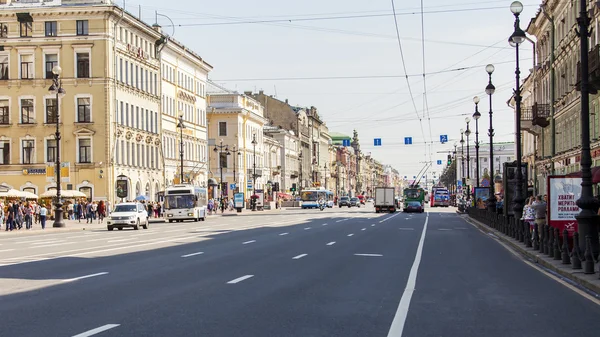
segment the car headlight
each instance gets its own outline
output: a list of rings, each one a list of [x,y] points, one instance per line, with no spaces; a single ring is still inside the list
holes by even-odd
[[[130,216],[127,218],[131,220],[136,218],[136,216]]]
[[[188,216],[193,216],[195,214],[191,213],[188,213]]]
[[[167,217],[173,217],[173,214],[167,214]]]

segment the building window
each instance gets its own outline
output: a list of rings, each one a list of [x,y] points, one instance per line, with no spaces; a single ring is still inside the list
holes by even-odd
[[[89,78],[90,76],[90,57],[89,53],[77,53],[76,57],[77,61],[77,78]]]
[[[77,31],[77,35],[88,35],[89,32],[88,27],[88,20],[77,20],[76,23]]]
[[[6,165],[10,164],[10,142],[8,141],[0,141],[0,165]]]
[[[128,84],[129,84],[129,64],[127,60],[125,62],[125,83]]]
[[[49,37],[52,36],[57,36],[57,22],[55,21],[46,21],[45,24],[45,36]]]
[[[92,158],[91,157],[91,139],[80,139],[78,140],[79,156],[79,163],[91,163]]]
[[[21,99],[21,123],[24,124],[32,124],[35,122],[34,117],[34,110],[33,99]]]
[[[35,143],[34,140],[22,140],[22,160],[23,158],[22,164],[34,164]]]
[[[227,122],[219,122],[219,136],[227,136]]]
[[[219,162],[220,168],[227,168],[227,153],[220,153],[219,156],[220,154]]]
[[[33,55],[22,55],[20,56],[21,60],[21,79],[33,79],[34,73]]]
[[[5,125],[9,124],[9,113],[10,115],[9,108],[9,101],[7,100],[0,100],[0,125]]]
[[[49,139],[47,140],[46,141],[46,152],[47,156],[46,158],[46,162],[55,162],[56,160],[56,155],[57,143],[55,139]]]
[[[80,186],[79,191],[85,194],[87,199],[88,200],[92,200],[92,188],[90,187],[81,187]]]
[[[121,57],[119,60],[119,79],[122,83],[123,81],[123,60]]]
[[[0,38],[7,38],[8,36],[8,25],[5,23],[0,23]]]
[[[9,59],[8,55],[0,55],[0,80],[8,80],[9,78]]]
[[[46,101],[46,123],[52,123],[54,124],[58,122],[57,107],[57,102],[56,98],[47,98]]]
[[[90,98],[77,98],[77,112],[78,110],[77,117],[77,122],[82,123],[90,123],[91,121],[91,115]]]
[[[58,65],[58,55],[56,54],[46,54],[45,57],[45,71],[46,73],[45,78],[47,79],[51,79],[55,76],[54,75],[52,71],[54,67]]]
[[[20,22],[20,36],[23,37],[31,37],[32,33],[32,22]]]

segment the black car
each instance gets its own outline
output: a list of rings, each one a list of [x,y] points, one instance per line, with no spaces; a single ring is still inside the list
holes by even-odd
[[[350,200],[350,198],[346,196],[341,196],[338,202],[339,207],[348,206],[346,207],[351,207]]]
[[[424,209],[421,203],[417,201],[409,201],[404,208],[403,212],[416,212],[423,213],[424,211]]]
[[[359,198],[355,197],[351,198],[350,199],[350,205],[347,207],[352,207],[356,206],[356,207],[360,208],[360,202]]]

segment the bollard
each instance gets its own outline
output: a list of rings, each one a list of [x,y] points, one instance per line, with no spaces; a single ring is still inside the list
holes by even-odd
[[[517,219],[517,227],[519,231],[519,241],[523,243],[525,243],[525,234],[526,234],[524,225],[524,221],[520,219]]]
[[[539,239],[538,232],[538,226],[537,222],[534,223],[533,236],[533,249],[539,251],[540,249]]]
[[[544,254],[546,253],[547,241],[546,224],[543,224],[541,227],[541,245],[540,250],[542,254]]]
[[[531,236],[530,226],[529,222],[524,222],[524,236],[525,246],[528,247],[532,247]]]
[[[562,250],[562,264],[571,264],[570,255],[569,256],[568,236],[568,230],[564,228],[562,238],[563,242],[561,252]]]
[[[595,273],[594,262],[592,254],[591,240],[591,236],[587,234],[586,239],[586,249],[584,253],[584,274],[593,274]]]
[[[581,265],[582,260],[579,243],[579,233],[575,232],[573,236],[573,249],[571,254],[572,260],[572,268],[577,270],[578,269],[582,269],[582,263]]]
[[[549,256],[553,256],[553,231],[551,226],[548,226],[548,238],[547,249],[546,254]]]
[[[556,260],[561,260],[560,243],[560,232],[558,228],[554,228],[554,234],[553,238],[554,238],[553,244],[554,242],[553,249],[553,259]]]

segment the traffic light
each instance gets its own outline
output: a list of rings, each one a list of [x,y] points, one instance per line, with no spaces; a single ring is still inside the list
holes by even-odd
[[[290,190],[291,192],[295,192],[296,190],[296,183],[293,183],[291,189]]]
[[[449,154],[448,153],[447,160],[447,165],[451,165],[452,163],[452,156]]]
[[[279,182],[275,182],[272,189],[274,192],[278,192],[279,190]]]

